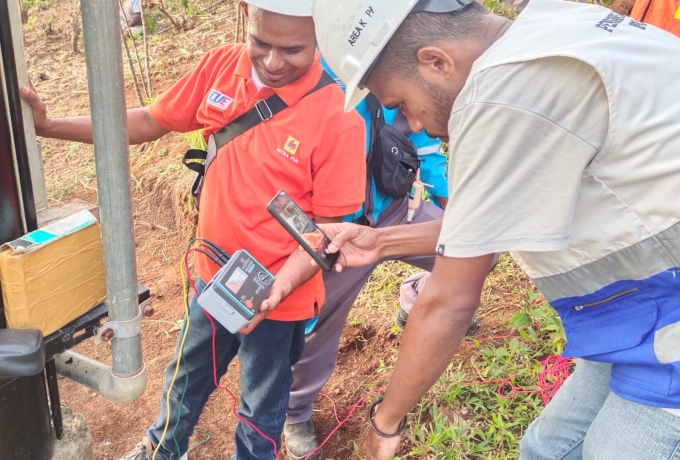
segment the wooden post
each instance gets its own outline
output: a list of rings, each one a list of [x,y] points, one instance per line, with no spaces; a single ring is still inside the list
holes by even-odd
[[[29,160],[29,165],[30,171],[36,210],[46,208],[48,204],[44,173],[43,161],[35,131],[32,108],[28,103],[22,100],[22,116]],[[29,85],[29,79],[26,66],[22,31],[21,24],[21,15],[18,1],[11,1],[7,1],[11,26],[12,36],[18,81],[22,87]]]

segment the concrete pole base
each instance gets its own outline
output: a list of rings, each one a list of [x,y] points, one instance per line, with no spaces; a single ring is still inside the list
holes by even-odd
[[[93,447],[93,441],[86,421],[83,415],[79,414],[73,414],[71,410],[66,406],[62,406],[64,434],[61,440],[57,440],[55,444],[54,454],[51,460],[94,460]]]

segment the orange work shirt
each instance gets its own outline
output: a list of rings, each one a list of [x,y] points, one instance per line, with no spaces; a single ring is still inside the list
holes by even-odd
[[[672,33],[680,38],[680,0],[637,0],[634,5],[631,13],[631,17],[638,21],[650,24]]]
[[[329,85],[305,97],[318,83],[323,72],[318,51],[310,69],[300,78],[281,88],[263,87],[259,91],[251,76],[251,64],[244,45],[228,45],[210,50],[197,67],[182,78],[150,105],[151,114],[160,125],[172,131],[185,132],[202,129],[206,138],[254,106],[257,101],[278,94],[289,107],[276,115],[270,120],[259,124],[222,147],[207,172],[201,196],[197,236],[213,241],[230,253],[244,248],[275,275],[290,255],[299,245],[267,210],[267,205],[279,190],[285,190],[309,216],[336,217],[356,212],[364,201],[366,173],[365,139],[366,131],[364,120],[355,112],[343,113],[344,94],[338,85]],[[297,289],[268,316],[269,320],[298,321],[313,317],[315,305],[322,306],[325,296],[322,277],[320,273]],[[201,277],[207,282],[218,272],[218,266],[202,254],[197,254],[195,264]]]

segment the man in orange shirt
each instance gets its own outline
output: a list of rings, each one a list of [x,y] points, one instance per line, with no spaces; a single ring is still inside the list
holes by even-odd
[[[637,0],[632,9],[630,16],[635,20],[653,25],[680,37],[680,0]]]
[[[218,376],[224,375],[231,360],[238,354],[242,365],[241,380],[242,402],[239,414],[250,423],[239,422],[236,432],[236,459],[275,459],[280,443],[292,380],[291,367],[303,353],[305,324],[324,301],[323,280],[306,255],[266,210],[267,203],[283,188],[317,222],[340,222],[344,215],[357,211],[365,199],[365,123],[357,113],[343,113],[343,91],[335,84],[317,88],[323,74],[311,17],[311,0],[280,2],[273,0],[247,0],[248,36],[246,45],[229,45],[211,50],[197,66],[148,107],[128,110],[129,141],[133,144],[151,141],[171,131],[184,132],[201,129],[207,138],[263,100],[277,94],[289,107],[222,146],[206,172],[200,203],[198,236],[215,242],[229,253],[244,248],[278,277],[270,295],[253,321],[241,334],[232,334],[219,325],[216,337]],[[183,362],[176,379],[181,383],[170,392],[170,414],[162,403],[160,415],[140,444],[122,458],[140,460],[174,460],[187,457],[188,440],[211,393],[216,389],[213,381],[212,326],[194,298],[191,307],[191,321],[186,340]],[[32,89],[23,88],[22,95],[33,107],[37,132],[42,136],[92,143],[91,117],[47,119],[44,105]],[[219,267],[201,254],[195,258],[203,289]],[[177,358],[168,366],[162,401],[166,396],[176,366]],[[168,419],[171,434],[162,439]],[[182,391],[188,370],[188,387]]]

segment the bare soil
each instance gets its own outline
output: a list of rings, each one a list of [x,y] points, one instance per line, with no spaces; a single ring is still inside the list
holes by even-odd
[[[179,261],[196,223],[196,213],[190,209],[187,192],[193,174],[182,169],[179,157],[189,146],[183,135],[171,134],[157,142],[131,147],[130,151],[138,277],[140,282],[151,289],[156,315],[144,323],[142,334],[144,357],[149,370],[149,383],[145,394],[133,404],[123,406],[110,403],[93,391],[64,379],[60,380],[62,399],[74,412],[85,414],[94,440],[95,458],[99,460],[117,459],[139,441],[158,413],[165,366],[172,359],[183,313]],[[324,391],[334,399],[341,413],[367,394],[367,388],[381,388],[387,383],[394,352],[399,347],[400,333],[393,329],[400,280],[413,271],[393,264],[378,278],[372,279],[351,315],[355,320],[344,331],[337,369]],[[71,54],[69,13],[79,7],[77,1],[37,1],[29,6],[29,23],[24,27],[29,72],[38,91],[47,105],[49,115],[55,117],[82,115],[89,113],[86,71],[81,37],[80,54]],[[151,77],[155,94],[160,93],[198,62],[209,48],[233,41],[236,20],[234,3],[230,0],[213,7],[207,15],[189,14],[176,5],[169,13],[188,30],[171,30],[150,36]],[[76,143],[43,139],[42,143],[48,191],[52,203],[77,198],[97,202],[93,147]],[[210,433],[211,439],[191,453],[192,460],[224,460],[231,459],[236,422],[231,413],[232,399],[221,391],[212,395],[197,427]],[[529,282],[517,271],[517,279],[491,280],[485,294],[478,337],[506,333],[504,324],[519,307],[522,291],[530,287]],[[353,444],[366,429],[364,410],[360,410],[324,447],[324,459],[346,459],[353,455]],[[323,437],[337,426],[331,403],[325,398],[319,398],[314,416],[318,431]],[[108,345],[95,346],[92,341],[78,347],[78,352],[109,363],[111,356]],[[129,68],[125,63],[127,107],[138,106]],[[238,391],[238,363],[234,363],[221,384]],[[157,30],[162,30],[171,24],[161,14],[150,12],[157,21]],[[473,346],[465,344],[456,360],[464,360],[474,352]],[[196,11],[211,5],[205,0],[189,1]],[[387,280],[387,288],[381,289],[379,303],[371,291]],[[198,432],[192,439],[192,445],[205,438]]]

